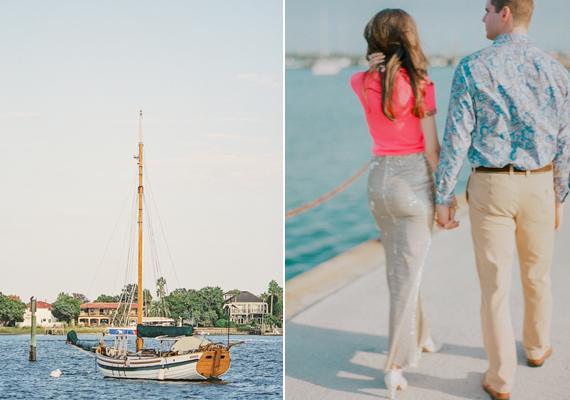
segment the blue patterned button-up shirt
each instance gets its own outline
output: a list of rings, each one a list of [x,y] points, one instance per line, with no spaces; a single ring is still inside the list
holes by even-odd
[[[560,63],[534,46],[529,36],[524,34],[508,34],[497,37],[492,45],[463,59],[458,66],[454,76],[447,120],[440,158],[436,174],[437,187],[436,202],[442,205],[451,205],[451,197],[464,159],[467,154],[472,167],[480,166],[498,168],[511,164],[520,170],[532,170],[553,164],[554,186],[557,203],[562,203],[567,195],[570,169],[570,74]]]

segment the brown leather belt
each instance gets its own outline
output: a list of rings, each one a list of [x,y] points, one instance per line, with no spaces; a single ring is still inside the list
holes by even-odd
[[[475,168],[475,172],[492,173],[510,173],[511,163],[505,166],[500,168],[492,168],[480,166]],[[528,171],[530,173],[536,173],[547,172],[552,170],[552,165],[550,164],[546,166],[535,170]],[[514,174],[526,174],[527,171],[518,169],[512,166]]]

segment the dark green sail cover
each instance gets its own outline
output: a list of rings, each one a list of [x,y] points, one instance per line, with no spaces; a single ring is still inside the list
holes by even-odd
[[[145,325],[137,324],[137,337],[144,338],[154,338],[160,336],[168,336],[172,337],[181,336],[188,336],[192,335],[193,329],[192,327],[183,327],[161,326],[157,326]]]
[[[99,345],[99,341],[92,341],[94,340],[89,341],[79,340],[75,331],[71,330],[67,335],[67,342],[70,343],[87,351],[94,352],[96,351],[93,348]]]
[[[76,345],[78,338],[76,332],[73,330],[71,330],[67,335],[67,341],[73,344],[74,345]]]

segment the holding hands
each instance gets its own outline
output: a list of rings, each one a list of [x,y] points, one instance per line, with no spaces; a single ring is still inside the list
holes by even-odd
[[[454,194],[453,194],[451,206],[447,206],[437,205],[436,217],[437,225],[440,229],[450,230],[459,226],[459,222],[455,220],[456,211],[459,207],[457,205],[457,200]],[[385,72],[385,64],[384,64],[386,57],[382,52],[378,52],[376,53],[372,53],[367,56],[370,70],[376,70],[380,72]],[[439,153],[439,145],[438,149],[437,153]],[[437,161],[435,163],[437,166]]]
[[[453,229],[459,226],[459,222],[455,220],[456,211],[459,207],[457,205],[457,200],[454,194],[453,194],[451,206],[445,206],[437,204],[437,224],[438,228],[442,229],[449,230]]]
[[[449,230],[453,229],[459,226],[459,222],[455,220],[456,211],[459,207],[457,205],[457,201],[455,195],[453,195],[452,200],[452,205],[450,206],[437,205],[436,219],[438,228],[442,229]],[[563,204],[555,204],[555,232],[559,231],[561,227],[563,219]]]

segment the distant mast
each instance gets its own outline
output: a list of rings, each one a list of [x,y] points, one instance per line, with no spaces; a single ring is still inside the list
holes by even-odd
[[[137,320],[138,324],[142,324],[143,306],[142,268],[143,237],[143,158],[143,147],[142,124],[142,110],[140,110],[139,127],[139,154],[138,158],[139,172],[139,176],[138,197],[139,203],[138,226],[139,239],[138,244],[138,303]],[[143,347],[143,339],[137,336],[136,345],[136,350],[141,351]]]

